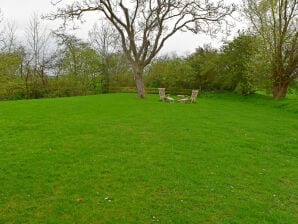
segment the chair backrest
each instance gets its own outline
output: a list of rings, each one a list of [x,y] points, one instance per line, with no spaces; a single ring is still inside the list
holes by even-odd
[[[197,98],[199,90],[192,90],[192,94],[190,98],[191,103],[195,102]]]
[[[165,93],[165,88],[158,88],[159,92],[159,94],[160,100],[164,100],[166,96]]]

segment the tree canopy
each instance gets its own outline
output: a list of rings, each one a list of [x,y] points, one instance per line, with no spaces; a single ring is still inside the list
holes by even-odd
[[[262,46],[270,63],[271,71],[270,78],[273,84],[273,95],[276,99],[285,97],[289,84],[298,77],[298,0],[244,0],[244,11],[252,25],[253,29],[262,41]]]

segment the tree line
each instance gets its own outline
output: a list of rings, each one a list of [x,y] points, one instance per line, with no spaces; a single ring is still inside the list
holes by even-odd
[[[171,89],[179,88],[184,89],[192,89],[196,88],[205,91],[219,92],[224,91],[234,92],[241,95],[247,95],[255,93],[257,91],[264,91],[269,94],[272,93],[271,69],[267,59],[261,49],[261,40],[256,36],[249,33],[239,32],[237,36],[231,41],[226,43],[219,49],[213,48],[209,45],[197,48],[194,53],[184,58],[173,56],[171,57],[167,56],[159,58],[152,63],[145,77],[146,85],[150,87],[155,87],[164,86]],[[297,93],[298,81],[292,81],[287,90],[288,92]]]
[[[12,23],[1,22],[2,29],[0,37],[0,99],[36,98],[92,94],[109,92],[111,87],[130,86],[135,85],[138,95],[142,98],[146,97],[145,87],[163,87],[175,89],[196,88],[208,91],[231,91],[244,95],[251,94],[258,90],[265,90],[272,93],[275,99],[284,98],[289,90],[293,91],[297,89],[298,67],[298,43],[297,18],[298,4],[297,0],[243,0],[241,15],[246,17],[251,25],[249,30],[240,32],[232,41],[225,43],[219,50],[208,46],[197,48],[194,53],[185,57],[169,56],[158,56],[166,41],[179,31],[188,31],[196,33],[204,32],[213,35],[223,31],[223,27],[229,29],[230,23],[227,17],[237,10],[234,5],[226,5],[223,1],[189,0],[185,1],[165,0],[153,0],[128,2],[120,0],[76,1],[72,4],[63,4],[63,0],[57,2],[57,11],[44,16],[49,20],[63,19],[65,27],[71,21],[80,19],[84,14],[95,11],[100,13],[105,21],[100,24],[96,24],[89,32],[89,40],[83,40],[62,30],[49,31],[37,15],[32,16],[21,44],[16,35],[16,26]]]
[[[112,39],[112,31],[109,26],[102,24],[100,26],[96,24],[89,33],[89,40],[82,40],[73,35],[62,32],[52,31],[47,28],[43,20],[35,13],[30,19],[27,25],[24,37],[21,42],[17,35],[17,28],[14,23],[6,22],[2,22],[3,28],[1,33],[0,52],[0,99],[4,100],[9,99],[25,99],[49,97],[71,96],[93,94],[109,92],[109,86],[130,86],[134,85],[131,79],[131,70],[123,54],[119,49],[116,43],[111,43]]]

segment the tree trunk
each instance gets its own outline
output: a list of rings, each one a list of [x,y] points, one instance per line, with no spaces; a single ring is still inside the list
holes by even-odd
[[[135,80],[138,94],[139,97],[143,99],[146,97],[145,87],[144,86],[142,74],[144,73],[140,72],[136,72],[135,76]]]
[[[274,82],[273,87],[273,98],[276,99],[280,99],[285,98],[289,84],[289,82],[285,81],[283,82]]]
[[[109,71],[106,69],[105,68],[103,73],[102,88],[102,93],[109,93]]]

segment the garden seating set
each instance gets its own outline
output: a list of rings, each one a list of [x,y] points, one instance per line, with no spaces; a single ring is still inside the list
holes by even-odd
[[[192,92],[191,96],[183,95],[177,95],[178,98],[177,101],[183,103],[195,103],[199,92],[199,90],[192,90]],[[175,101],[174,98],[167,94],[166,96],[165,92],[165,88],[158,88],[159,92],[160,101],[173,103]]]

